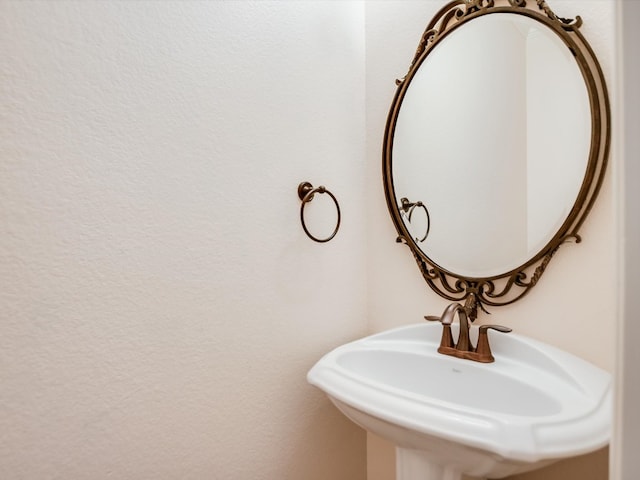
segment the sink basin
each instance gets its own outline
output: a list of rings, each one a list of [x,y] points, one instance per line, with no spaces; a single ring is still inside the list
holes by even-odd
[[[325,392],[342,412],[360,426],[393,442],[397,447],[397,480],[458,479],[464,475],[487,478],[500,478],[538,468],[560,459],[590,452],[609,444],[612,413],[611,378],[608,373],[579,358],[551,346],[517,334],[489,333],[495,363],[483,364],[436,353],[443,328],[438,324],[417,324],[391,330],[355,341],[337,348],[323,357],[308,373],[308,381]],[[471,334],[474,344],[477,338],[477,327],[471,327]]]

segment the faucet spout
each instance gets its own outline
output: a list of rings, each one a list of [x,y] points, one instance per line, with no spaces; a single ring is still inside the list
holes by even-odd
[[[458,338],[454,349],[466,352],[472,352],[474,349],[470,341],[469,332],[469,322],[465,307],[458,303],[451,303],[445,310],[441,318],[441,323],[444,325],[451,325],[457,312],[460,326]]]

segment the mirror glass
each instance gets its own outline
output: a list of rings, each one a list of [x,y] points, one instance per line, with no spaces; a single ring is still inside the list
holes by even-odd
[[[589,94],[582,71],[572,52],[554,30],[530,17],[505,13],[493,13],[478,18],[451,32],[434,46],[411,78],[398,110],[392,145],[392,174],[397,208],[401,207],[403,198],[422,204],[410,211],[405,209],[402,219],[416,246],[434,263],[443,269],[464,277],[489,277],[506,273],[527,262],[547,245],[570,215],[582,186],[589,160],[592,137],[592,120]]]

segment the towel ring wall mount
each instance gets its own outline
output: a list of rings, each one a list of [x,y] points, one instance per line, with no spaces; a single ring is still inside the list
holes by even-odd
[[[341,211],[337,200],[333,193],[332,193],[322,185],[315,188],[313,186],[310,182],[305,181],[298,184],[298,196],[301,201],[300,218],[303,229],[309,238],[319,243],[325,243],[333,239],[337,233],[339,229],[341,221]],[[318,238],[311,234],[306,225],[304,214],[306,204],[312,201],[316,193],[329,195],[334,202],[337,212],[337,223],[331,235],[325,238]]]

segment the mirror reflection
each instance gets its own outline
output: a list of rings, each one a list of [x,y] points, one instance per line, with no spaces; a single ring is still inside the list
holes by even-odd
[[[397,207],[402,208],[403,199],[415,205],[411,222],[406,209],[402,219],[417,246],[440,268],[467,277],[488,277],[506,273],[525,263],[546,246],[569,216],[582,185],[589,158],[592,133],[591,111],[585,79],[572,52],[555,32],[543,24],[526,16],[502,13],[481,16],[451,32],[433,48],[410,80],[398,112],[392,147],[392,171]]]

